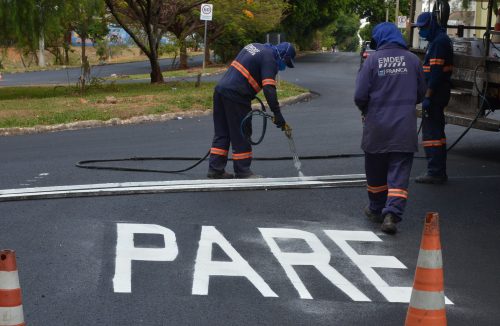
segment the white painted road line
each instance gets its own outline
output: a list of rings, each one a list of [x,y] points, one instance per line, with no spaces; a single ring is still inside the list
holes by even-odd
[[[246,179],[211,180],[183,180],[148,182],[112,183],[102,184],[74,185],[65,186],[24,188],[0,190],[0,201],[9,201],[39,199],[62,198],[114,195],[149,194],[175,192],[225,191],[234,190],[256,190],[320,188],[366,186],[365,174],[353,174],[351,175],[339,175],[304,177],[276,178]]]

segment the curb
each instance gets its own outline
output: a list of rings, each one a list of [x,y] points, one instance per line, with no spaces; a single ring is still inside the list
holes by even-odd
[[[212,113],[211,109],[202,111],[198,110],[187,112],[177,112],[154,115],[139,116],[126,119],[122,119],[116,118],[105,121],[93,120],[46,126],[40,126],[21,128],[0,128],[0,136],[9,136],[35,134],[42,133],[64,131],[85,129],[114,126],[138,124],[156,122],[162,122],[170,120],[199,117],[208,115]],[[313,96],[312,92],[307,92],[294,97],[287,98],[280,102],[282,107],[302,102],[309,101]],[[260,108],[260,104],[253,104],[251,108],[255,109]]]

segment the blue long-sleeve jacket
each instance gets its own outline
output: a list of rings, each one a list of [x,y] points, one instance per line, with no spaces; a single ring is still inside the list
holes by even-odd
[[[449,95],[451,84],[450,82],[453,69],[453,48],[451,40],[444,31],[438,30],[432,41],[430,41],[424,60],[423,67],[426,81],[428,86],[433,92],[433,97],[438,101],[447,103],[449,99]]]
[[[278,68],[273,48],[259,43],[253,43],[247,45],[242,49],[216,87],[216,91],[229,98],[237,102],[250,105],[250,103],[262,89],[270,108],[273,112],[280,109],[280,106],[277,98],[276,85],[276,76],[278,72]]]
[[[421,63],[418,57],[409,51],[399,43],[386,43],[378,47],[377,51],[369,56],[358,73],[354,98],[355,103],[365,116],[365,121],[361,148],[366,152],[371,153],[402,152],[418,152],[416,105],[423,100],[427,87],[425,81]]]

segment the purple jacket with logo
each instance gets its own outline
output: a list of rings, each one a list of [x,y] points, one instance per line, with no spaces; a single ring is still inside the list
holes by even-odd
[[[367,58],[357,76],[355,95],[354,99],[357,106],[362,111],[365,119],[361,149],[369,153],[406,152],[418,152],[417,121],[415,106],[423,100],[426,90],[426,86],[420,60],[417,56],[398,44],[389,43],[381,46]]]

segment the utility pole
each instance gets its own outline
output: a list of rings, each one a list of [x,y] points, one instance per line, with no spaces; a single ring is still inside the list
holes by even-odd
[[[395,23],[398,24],[399,8],[399,0],[396,0],[395,16]]]

